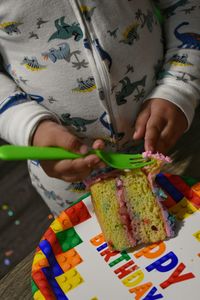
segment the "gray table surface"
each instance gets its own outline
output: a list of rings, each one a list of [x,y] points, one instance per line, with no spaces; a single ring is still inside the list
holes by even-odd
[[[31,289],[31,267],[34,254],[34,252],[32,252],[17,265],[14,269],[1,279],[0,284],[0,299],[3,300],[29,300],[34,298],[32,298]]]

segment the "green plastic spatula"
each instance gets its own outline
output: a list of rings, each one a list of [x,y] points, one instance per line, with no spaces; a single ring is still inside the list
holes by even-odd
[[[0,160],[28,160],[26,159],[34,160],[56,160],[71,159],[82,158],[90,154],[95,154],[105,162],[105,163],[114,168],[121,169],[131,169],[140,168],[153,163],[155,161],[152,159],[148,159],[143,158],[142,154],[127,154],[117,153],[105,152],[101,150],[91,150],[85,155],[80,154],[65,150],[66,149],[55,147],[45,147],[27,146],[23,146],[5,145],[0,147]]]

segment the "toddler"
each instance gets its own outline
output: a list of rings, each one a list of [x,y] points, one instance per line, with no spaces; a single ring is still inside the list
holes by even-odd
[[[200,97],[200,0],[162,0],[158,1],[142,0],[35,0],[0,0],[0,51],[1,55],[0,92],[0,136],[11,144],[43,146],[55,146],[86,154],[90,148],[117,151],[139,150],[135,146],[137,141],[144,140],[144,150],[159,151],[165,153],[190,126]],[[83,180],[98,170],[106,167],[96,155],[89,155],[84,159],[52,161],[29,161],[28,166],[32,182],[52,212],[56,216],[83,193],[85,188]],[[161,10],[162,23],[158,17],[157,9]]]

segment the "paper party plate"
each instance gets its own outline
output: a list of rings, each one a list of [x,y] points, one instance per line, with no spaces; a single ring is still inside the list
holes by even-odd
[[[44,234],[36,250],[32,266],[32,286],[33,298],[39,300],[45,299],[94,300],[130,300],[135,299],[150,300],[157,299],[180,300],[199,300],[200,273],[200,184],[194,179],[165,174],[159,174],[156,179],[166,195],[164,202],[165,206],[177,217],[177,232],[176,237],[167,241],[149,245],[131,252],[111,252],[108,248],[93,210],[89,193],[59,215],[50,226]]]

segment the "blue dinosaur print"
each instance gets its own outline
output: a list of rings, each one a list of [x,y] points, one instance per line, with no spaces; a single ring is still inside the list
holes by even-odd
[[[124,133],[123,132],[119,133],[115,133],[112,123],[108,123],[106,119],[105,121],[105,118],[107,114],[105,111],[100,117],[100,121],[102,125],[110,131],[110,135],[111,139],[115,138],[119,141],[124,137]]]
[[[0,114],[2,113],[11,107],[15,105],[27,102],[32,101],[32,100],[37,102],[38,103],[42,102],[45,99],[42,96],[30,94],[27,94],[23,92],[20,92],[6,98],[0,105]]]
[[[99,53],[100,56],[103,61],[107,61],[108,63],[108,67],[109,73],[112,65],[112,59],[110,55],[109,56],[108,52],[105,51],[100,44],[98,39],[95,39],[95,44],[96,48]]]
[[[96,90],[96,86],[95,82],[94,77],[91,76],[89,77],[85,80],[81,79],[83,78],[77,79],[78,85],[79,86],[75,88],[71,90],[74,92],[84,93],[87,92],[92,92],[95,88]]]
[[[33,94],[28,94],[28,95],[32,101],[33,100],[37,102],[37,103],[41,103],[44,99],[42,96]]]
[[[50,48],[48,52],[43,52],[42,55],[45,60],[47,60],[49,58],[54,64],[57,60],[61,60],[63,59],[69,62],[71,57],[70,48],[68,44],[69,43],[62,43],[57,45],[58,47],[58,49],[54,48]]]
[[[78,41],[83,38],[83,33],[78,23],[72,23],[71,25],[64,22],[65,17],[64,16],[59,19],[56,19],[55,22],[55,26],[57,30],[56,32],[52,34],[48,41],[50,41],[54,39],[68,39],[72,37],[74,37],[74,41]]]
[[[16,22],[7,22],[0,24],[0,29],[4,31],[6,34],[11,35],[15,34],[19,34],[21,33],[18,27],[18,26],[23,24],[24,23]]]
[[[47,68],[46,67],[46,66],[39,64],[39,63],[36,57],[28,58],[29,57],[24,57],[23,62],[22,60],[21,65],[24,65],[26,69],[30,70],[31,71],[39,71]]]
[[[87,38],[84,38],[83,43],[85,49],[92,50],[91,46]]]
[[[100,44],[98,39],[95,39],[94,42],[94,44],[100,56],[103,61],[107,61],[108,63],[108,67],[109,73],[112,65],[112,59],[110,55],[104,50]],[[83,41],[83,44],[86,49],[91,50],[92,50],[91,44],[90,43],[86,37]]]
[[[177,47],[179,48],[196,49],[200,50],[200,34],[191,32],[187,32],[181,33],[177,30],[183,26],[188,25],[190,24],[187,22],[183,22],[177,26],[174,31],[174,33],[177,39],[178,39],[183,43]]]
[[[64,60],[68,62],[70,62],[72,56],[74,56],[76,60],[76,62],[72,62],[72,66],[75,68],[80,69],[81,67],[85,68],[88,66],[88,62],[84,61],[86,60],[84,59],[81,61],[79,60],[78,55],[80,55],[81,52],[78,50],[71,52],[68,43],[62,43],[57,45],[58,46],[57,50],[56,48],[50,48],[48,52],[43,52],[42,55],[44,59],[45,60],[49,59],[54,63],[58,60]]]
[[[45,189],[47,188],[42,185],[44,184],[41,184],[39,178],[33,174],[31,172],[32,171],[30,171],[31,175],[32,180],[36,183],[38,188],[43,192],[46,197],[55,201],[62,207],[66,206],[65,205],[66,200],[63,200],[59,195],[54,192],[56,191]],[[32,160],[31,163],[33,162]],[[30,170],[30,167],[29,169]]]

